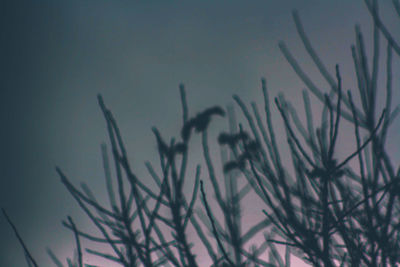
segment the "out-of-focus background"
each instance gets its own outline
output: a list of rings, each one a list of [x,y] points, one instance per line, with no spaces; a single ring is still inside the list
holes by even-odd
[[[329,1],[307,0],[275,1],[154,1],[58,1],[42,0],[38,1],[1,1],[0,6],[0,122],[0,206],[6,209],[35,257],[44,266],[52,266],[45,250],[48,246],[63,260],[72,256],[74,241],[72,233],[60,224],[70,214],[81,229],[94,228],[64,187],[55,171],[55,166],[60,166],[75,185],[84,180],[101,199],[105,194],[100,148],[100,144],[107,141],[105,123],[95,97],[100,92],[117,119],[127,146],[134,168],[139,175],[145,175],[144,160],[156,160],[156,146],[150,128],[155,125],[168,137],[177,134],[181,126],[178,84],[182,82],[186,85],[189,106],[192,113],[216,104],[224,106],[232,102],[231,94],[238,94],[246,101],[261,99],[260,78],[266,76],[272,97],[281,91],[301,110],[300,97],[304,85],[291,69],[278,49],[278,40],[284,40],[301,64],[320,87],[328,89],[307,55],[296,32],[291,13],[292,9],[298,9],[306,31],[329,70],[333,73],[336,62],[341,66],[345,89],[355,88],[354,74],[350,46],[354,41],[354,24],[359,23],[369,47],[372,30],[372,21],[363,1]],[[0,215],[0,267],[26,266],[23,251],[4,217]],[[380,11],[387,25],[396,32],[400,32],[400,21],[396,16],[389,0],[381,1]],[[93,256],[87,256],[84,263],[112,267]],[[399,80],[394,75],[394,102],[399,104]],[[391,138],[400,141],[399,123]],[[393,147],[394,162],[399,162],[400,156]],[[251,208],[256,212],[261,212],[262,206]],[[398,61],[394,60],[397,73],[399,69]],[[387,44],[383,39],[382,48]]]

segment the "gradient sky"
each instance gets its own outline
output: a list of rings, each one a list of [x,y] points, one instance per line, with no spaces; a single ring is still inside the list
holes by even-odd
[[[354,88],[355,82],[350,47],[354,40],[354,24],[360,23],[366,39],[371,40],[371,20],[362,0],[341,0],[333,1],[307,0],[276,1],[188,1],[184,3],[176,1],[84,1],[80,0],[50,1],[1,1],[0,6],[1,95],[0,116],[2,124],[0,174],[0,206],[7,210],[37,260],[45,266],[51,266],[44,248],[51,247],[62,259],[72,255],[73,235],[61,225],[61,220],[71,214],[80,228],[92,227],[62,184],[55,171],[55,165],[60,166],[76,185],[83,180],[100,196],[105,194],[101,161],[100,144],[108,139],[104,121],[95,96],[100,92],[116,117],[126,142],[130,157],[137,173],[144,174],[143,161],[156,158],[156,148],[150,128],[155,125],[167,136],[176,135],[180,128],[180,110],[178,84],[182,82],[186,85],[190,110],[194,113],[215,104],[225,105],[231,103],[231,94],[238,94],[246,101],[260,99],[260,78],[266,76],[272,97],[281,91],[296,105],[304,85],[294,73],[280,52],[277,43],[283,39],[305,68],[320,86],[327,87],[312,64],[297,36],[291,14],[293,8],[298,9],[306,31],[329,70],[333,72],[335,63],[340,64],[346,88]],[[4,218],[0,215],[0,266],[25,266],[23,252]],[[384,0],[381,8],[385,21],[396,33],[400,32],[400,21],[391,9],[390,0]],[[394,75],[394,103],[399,103],[399,77]],[[400,126],[395,124],[392,138],[400,141]],[[393,153],[393,162],[399,162],[400,155]],[[399,70],[398,59],[395,55],[395,70]]]

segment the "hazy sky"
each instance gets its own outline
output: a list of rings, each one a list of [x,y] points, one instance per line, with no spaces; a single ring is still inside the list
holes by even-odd
[[[335,63],[340,63],[346,88],[354,88],[354,74],[349,46],[354,42],[354,23],[360,23],[368,41],[371,33],[371,20],[362,0],[220,1],[116,1],[51,0],[45,1],[1,1],[0,6],[0,65],[1,69],[0,88],[1,150],[0,173],[0,206],[6,208],[36,259],[45,266],[51,266],[44,249],[49,246],[63,259],[72,255],[73,235],[60,224],[70,214],[81,228],[90,226],[75,202],[61,183],[53,167],[60,166],[76,185],[82,180],[101,196],[105,192],[99,144],[107,140],[105,124],[95,96],[99,93],[103,94],[106,103],[113,111],[123,134],[133,165],[139,174],[144,174],[143,162],[148,159],[154,159],[156,148],[150,128],[155,124],[166,136],[177,135],[180,125],[180,112],[178,84],[182,82],[186,85],[190,111],[195,112],[215,104],[225,105],[232,102],[231,95],[238,94],[246,101],[260,99],[260,77],[266,77],[273,97],[280,91],[296,104],[304,85],[294,73],[279,51],[278,40],[284,40],[305,68],[320,86],[326,87],[307,55],[296,33],[291,14],[293,7],[298,9],[306,30],[329,70],[333,72]],[[4,218],[0,215],[0,266],[24,266],[23,252]],[[381,9],[387,23],[398,33],[400,21],[389,8],[391,1],[385,0]],[[395,78],[394,98],[399,100],[399,78]],[[400,140],[398,131],[392,137]]]

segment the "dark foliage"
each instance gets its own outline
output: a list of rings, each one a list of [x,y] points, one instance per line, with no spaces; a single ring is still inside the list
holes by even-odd
[[[271,109],[266,80],[261,80],[265,115],[261,116],[255,103],[251,104],[252,112],[238,96],[233,97],[246,119],[247,127],[237,123],[232,109],[228,109],[229,131],[221,133],[218,138],[221,148],[230,150],[223,159],[223,172],[217,172],[209,149],[208,130],[215,118],[225,116],[225,110],[217,106],[209,108],[190,118],[184,87],[180,85],[183,114],[182,127],[180,134],[181,141],[164,140],[158,129],[153,130],[158,147],[160,168],[156,169],[149,161],[145,164],[156,187],[150,188],[131,169],[123,140],[114,117],[100,95],[98,100],[105,119],[111,147],[114,175],[112,175],[106,145],[102,146],[105,175],[110,206],[101,206],[86,184],[79,189],[73,185],[61,168],[56,168],[61,180],[81,208],[101,233],[101,237],[89,235],[78,228],[70,217],[62,223],[75,234],[77,257],[75,262],[69,261],[70,266],[83,266],[84,258],[80,238],[109,245],[110,251],[103,252],[87,248],[86,253],[96,255],[124,266],[201,266],[193,250],[193,242],[188,235],[188,226],[193,228],[214,266],[290,266],[290,256],[295,256],[314,266],[397,266],[400,262],[400,209],[399,196],[400,166],[391,161],[387,147],[388,130],[400,110],[398,106],[392,109],[392,51],[400,55],[399,44],[388,30],[378,13],[377,1],[364,1],[374,22],[372,55],[368,57],[360,27],[356,27],[355,44],[351,48],[358,86],[359,106],[355,104],[351,91],[344,92],[339,65],[332,75],[316,53],[304,30],[297,12],[292,12],[296,28],[307,52],[330,88],[330,92],[325,92],[316,86],[301,67],[283,41],[278,45],[290,65],[308,88],[302,92],[307,121],[302,122],[289,101],[282,94],[273,100],[283,122],[290,153],[291,169],[282,160],[282,147],[278,144],[271,118]],[[243,232],[241,211],[244,197],[254,193],[264,204],[264,218]],[[201,138],[207,178],[201,180],[201,166],[197,166],[193,176],[187,168],[192,138]],[[343,158],[337,153],[339,133],[345,120],[354,127],[354,151]],[[381,34],[387,46],[385,71],[386,89],[378,88],[378,77]],[[308,90],[319,100],[323,108],[321,124],[315,129]],[[24,249],[29,265],[38,266],[28,250],[14,225],[3,210],[4,214]],[[377,94],[386,94],[386,101],[383,107],[378,106],[376,99]],[[186,182],[192,183],[191,194],[184,193],[183,187]],[[393,6],[400,17],[400,2],[393,0]],[[262,236],[262,244],[250,246],[255,238]],[[57,266],[62,265],[50,250],[49,255]],[[215,196],[215,205],[210,205],[206,194]],[[277,250],[277,245],[285,247],[284,255]],[[200,193],[202,205],[196,205]],[[217,208],[224,216],[215,216]],[[206,192],[205,183],[209,184],[210,192]],[[238,183],[240,178],[247,183]]]

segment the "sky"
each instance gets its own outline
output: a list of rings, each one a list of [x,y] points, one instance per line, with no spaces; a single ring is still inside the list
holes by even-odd
[[[7,210],[36,259],[45,266],[52,266],[45,250],[49,246],[61,259],[72,256],[73,235],[60,224],[70,214],[81,228],[93,228],[62,184],[55,170],[58,165],[76,185],[85,181],[102,200],[105,193],[101,159],[100,143],[108,141],[105,123],[96,97],[100,92],[117,119],[135,170],[140,175],[145,175],[144,160],[154,160],[157,154],[151,127],[156,125],[165,136],[170,137],[178,134],[180,127],[180,108],[178,84],[185,83],[189,105],[192,115],[208,106],[233,104],[231,95],[238,94],[245,102],[261,99],[260,78],[266,77],[272,97],[281,92],[301,110],[300,92],[305,86],[292,70],[278,49],[278,41],[283,40],[317,84],[327,88],[305,51],[297,34],[291,15],[293,8],[298,10],[306,31],[329,70],[333,73],[335,64],[340,64],[346,88],[354,88],[355,84],[350,45],[354,43],[354,24],[359,23],[367,41],[371,36],[371,19],[362,0],[319,1],[315,0],[261,1],[123,1],[83,0],[60,1],[1,1],[0,6],[0,66],[2,74],[0,80],[0,117],[3,129],[0,133],[1,154],[0,167],[0,206]],[[23,252],[4,217],[0,215],[0,266],[25,266]],[[391,1],[384,0],[381,9],[385,21],[395,33],[400,31],[400,21],[391,8]],[[400,154],[393,153],[393,162],[399,162]],[[400,140],[399,130],[394,132],[392,138]],[[400,100],[399,93],[394,90],[394,100]],[[99,263],[92,257],[88,257],[88,263]],[[279,116],[275,111],[274,120],[279,123]],[[394,59],[394,69],[399,71],[399,66]]]

